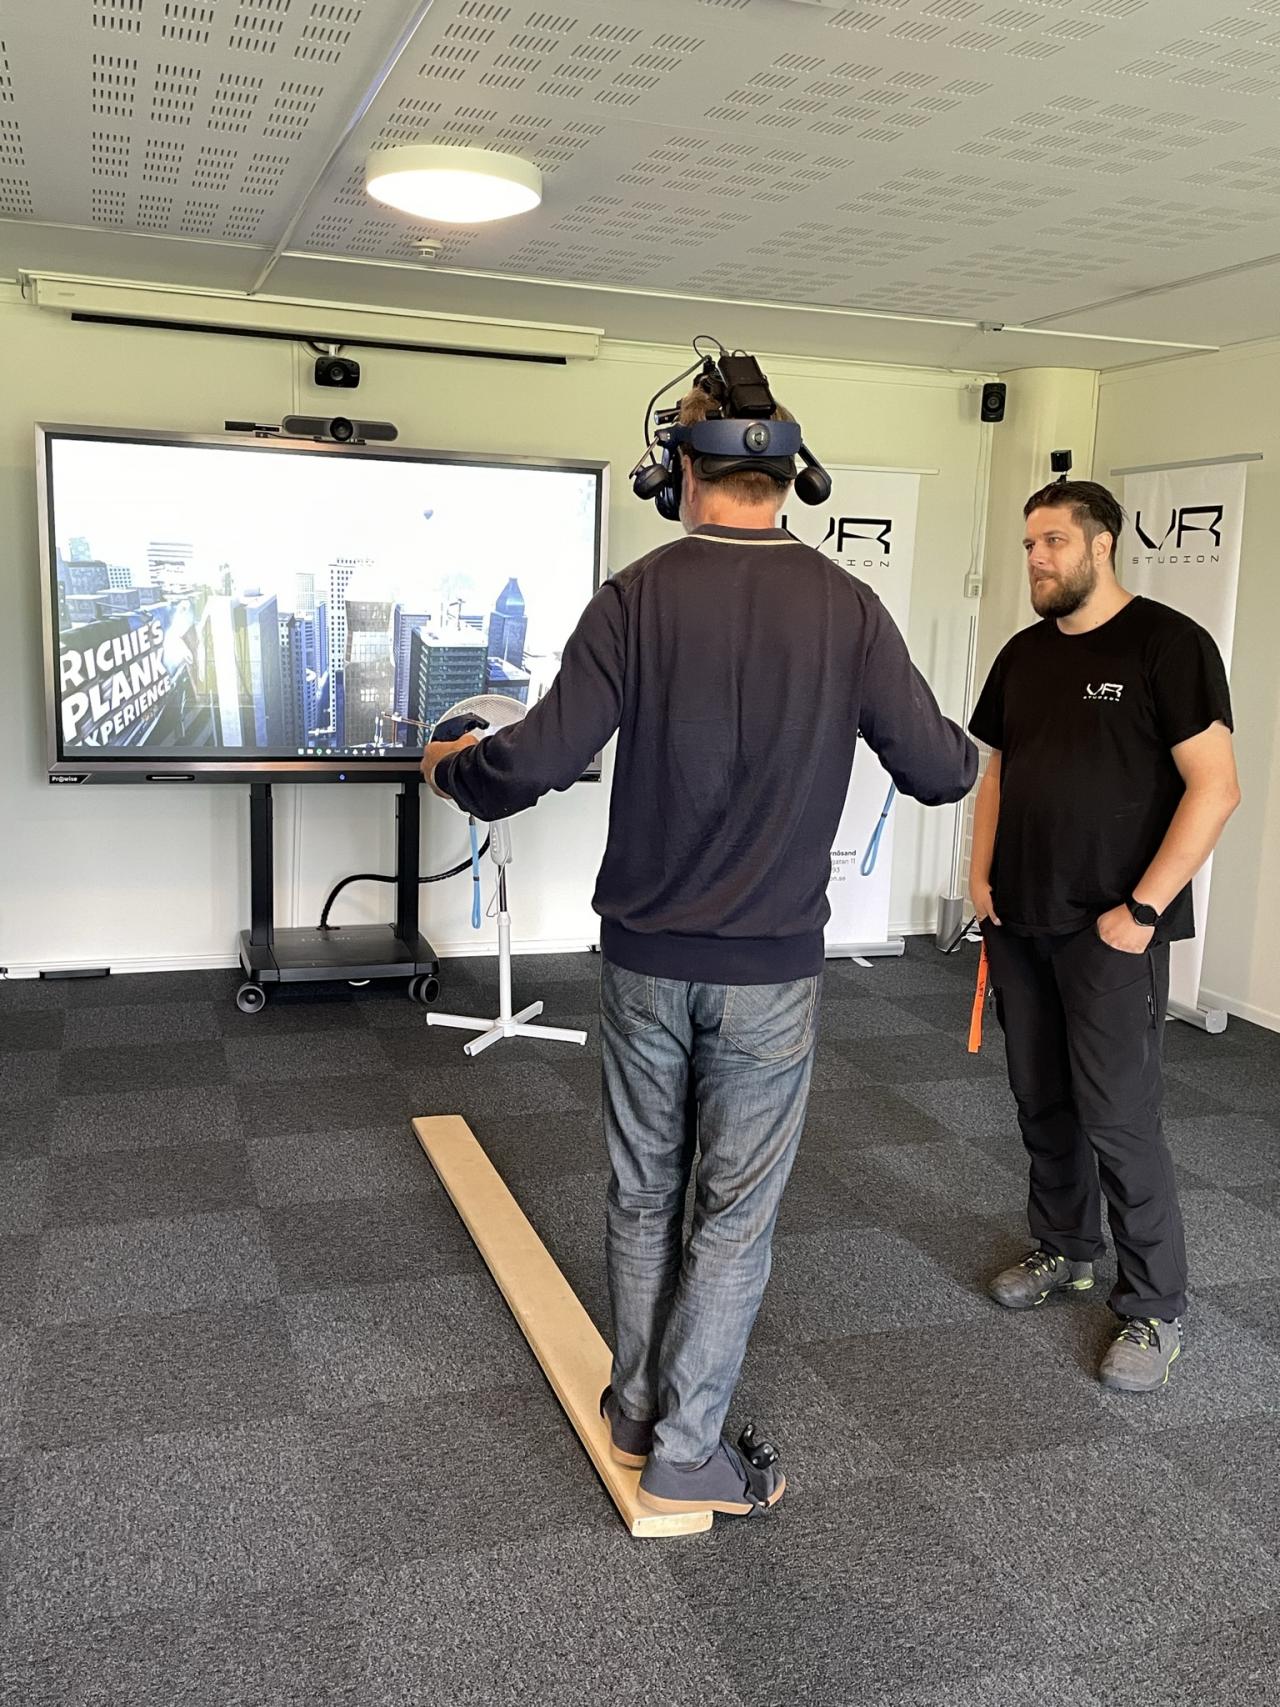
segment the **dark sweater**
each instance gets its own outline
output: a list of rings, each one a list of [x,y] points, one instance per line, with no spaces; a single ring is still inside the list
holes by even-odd
[[[956,725],[944,718],[878,596],[827,558],[783,532],[708,526],[653,551],[601,586],[567,644],[554,685],[524,719],[440,763],[435,780],[463,809],[488,822],[522,811],[547,791],[569,788],[617,731],[607,847],[592,904],[602,919],[602,952],[626,970],[672,979],[727,984],[780,983],[822,971],[831,849],[845,800],[859,730],[902,791],[930,805],[962,799],[976,777],[977,751]]]

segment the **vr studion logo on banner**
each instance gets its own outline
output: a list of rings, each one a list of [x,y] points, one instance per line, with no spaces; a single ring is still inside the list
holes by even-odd
[[[798,538],[822,551],[850,574],[874,590],[905,637],[908,625],[920,478],[919,474],[830,467],[832,490],[828,502],[795,515],[803,506],[790,506],[781,520]],[[881,825],[891,780],[874,753],[860,740],[841,822],[832,851],[832,875],[827,894],[832,914],[825,933],[829,955],[888,947],[890,943],[890,897],[895,809]]]
[[[1140,509],[1134,511],[1133,524],[1140,545],[1156,555],[1155,562],[1220,563],[1227,509],[1223,503],[1208,504],[1198,503],[1171,509],[1163,532],[1159,531],[1157,519],[1149,514],[1146,518]]]
[[[1133,524],[1123,533],[1117,557],[1122,579],[1129,590],[1180,610],[1206,629],[1218,646],[1230,677],[1248,461],[1236,460],[1150,470],[1125,475],[1120,499]],[[1193,1010],[1199,1007],[1199,992],[1212,872],[1211,859],[1192,883],[1197,937],[1172,945],[1170,996],[1179,1006]]]
[[[846,515],[832,515],[828,521],[826,534],[816,543],[818,548],[851,573],[889,568],[893,541],[893,518]],[[791,526],[785,514],[781,519],[784,527]]]

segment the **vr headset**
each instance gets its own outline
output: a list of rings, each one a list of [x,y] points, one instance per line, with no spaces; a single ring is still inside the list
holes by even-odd
[[[686,449],[700,478],[712,480],[737,471],[764,473],[784,488],[793,482],[798,499],[809,505],[821,504],[831,493],[831,478],[804,444],[799,423],[777,419],[777,404],[755,357],[740,351],[730,354],[715,340],[718,356],[704,355],[698,348],[701,338],[693,342],[699,361],[664,386],[650,402],[645,419],[646,451],[630,476],[636,497],[655,501],[659,513],[669,521],[679,520],[683,471],[681,451]],[[679,407],[653,411],[659,397],[697,371],[696,388],[707,392],[713,403],[707,419],[687,425],[678,424]],[[806,465],[797,475],[796,458]]]

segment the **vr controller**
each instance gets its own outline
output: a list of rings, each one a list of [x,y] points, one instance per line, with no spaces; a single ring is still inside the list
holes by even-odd
[[[481,738],[491,732],[489,725],[469,712],[454,716],[447,716],[435,725],[431,733],[431,742],[448,742],[459,740],[468,733],[477,733]]]
[[[523,718],[527,708],[511,696],[495,694],[479,694],[459,702],[444,712],[432,728],[429,737],[432,742],[457,740],[471,732],[481,739],[497,730]]]
[[[831,478],[805,445],[799,423],[777,419],[777,406],[768,382],[755,357],[741,351],[730,354],[717,344],[718,356],[703,355],[693,342],[700,361],[667,383],[651,402],[645,419],[646,451],[630,475],[636,497],[655,501],[659,512],[667,521],[679,519],[683,471],[681,450],[687,450],[700,477],[714,479],[737,471],[763,472],[783,487],[793,482],[798,499],[811,506],[824,502],[831,492]],[[680,425],[678,407],[653,412],[659,396],[697,371],[696,387],[708,393],[714,405],[706,420]],[[797,475],[796,458],[806,465]]]

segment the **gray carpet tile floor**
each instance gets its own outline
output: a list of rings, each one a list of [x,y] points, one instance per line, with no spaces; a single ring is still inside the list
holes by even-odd
[[[781,1446],[791,1487],[773,1518],[669,1543],[630,1540],[410,1129],[416,1113],[463,1114],[607,1335],[595,957],[520,959],[515,994],[544,997],[547,1022],[588,1027],[587,1049],[522,1039],[468,1062],[458,1032],[430,1028],[400,987],[279,989],[256,1017],[235,1009],[233,972],[0,984],[0,1700],[24,1707],[494,1707],[554,1701],[564,1707],[1103,1707],[1280,1707],[1280,1037],[1234,1021],[1220,1038],[1169,1027],[1167,1129],[1182,1194],[1194,1285],[1186,1354],[1166,1391],[1145,1399],[1105,1394],[1093,1378],[1108,1335],[1105,1289],[1015,1318],[988,1304],[984,1278],[1023,1248],[1024,1164],[994,1027],[978,1057],[964,1049],[974,958],[911,942],[903,960],[829,967],[809,1124],[778,1227],[774,1272],[731,1421],[758,1420]],[[497,974],[490,960],[447,962],[442,999],[451,1010],[486,1012]]]

